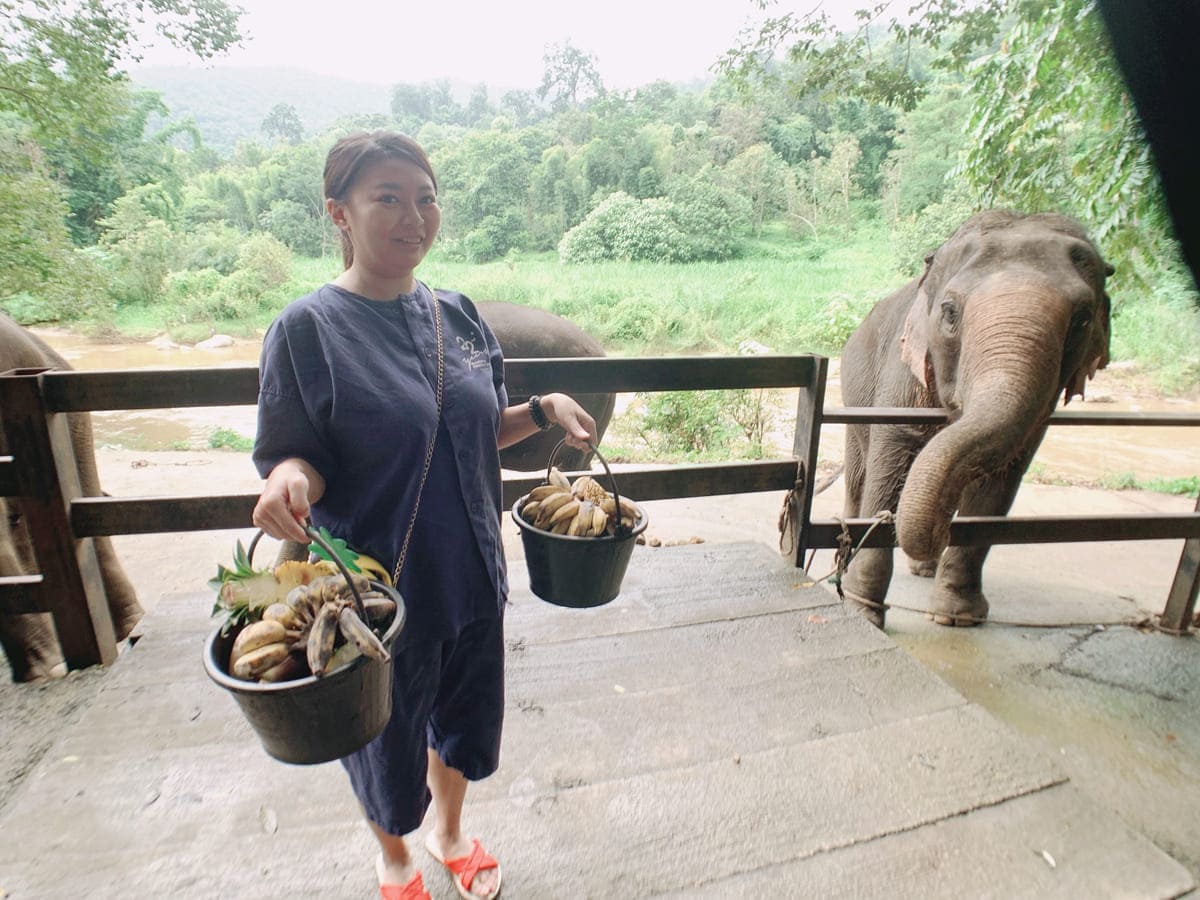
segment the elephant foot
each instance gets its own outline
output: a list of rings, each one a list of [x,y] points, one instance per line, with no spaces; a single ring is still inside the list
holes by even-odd
[[[944,590],[935,590],[931,600],[930,609],[926,616],[938,625],[964,627],[976,626],[982,624],[988,619],[989,605],[982,592],[956,593]]]
[[[846,606],[861,615],[876,627],[882,630],[885,624],[886,606],[880,601],[875,601],[860,595],[849,588],[843,582],[842,591]]]
[[[931,578],[936,574],[938,562],[929,560],[919,561],[909,558],[909,569],[912,574],[920,577]]]

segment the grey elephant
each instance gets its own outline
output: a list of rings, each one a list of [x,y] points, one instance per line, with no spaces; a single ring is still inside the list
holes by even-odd
[[[582,357],[603,357],[606,353],[597,341],[569,320],[542,309],[504,302],[479,302],[478,307],[480,313],[497,338],[506,359]],[[537,434],[501,452],[501,463],[506,468],[521,471],[531,471],[546,467],[553,448],[562,436],[558,428]],[[612,393],[580,393],[572,395],[595,419],[599,434],[602,438],[613,414],[616,399]],[[564,471],[585,469],[591,454],[564,446],[557,457],[558,467]],[[526,401],[527,396],[510,394],[510,404]]]
[[[847,406],[946,408],[952,417],[945,426],[895,425],[849,426],[845,442],[846,517],[871,517],[885,509],[896,513],[897,541],[920,575],[935,575],[930,610],[935,622],[946,625],[977,625],[989,615],[980,577],[988,547],[947,547],[951,517],[1006,515],[1060,396],[1068,403],[1109,359],[1110,301],[1104,282],[1113,271],[1079,223],[1062,216],[994,210],[971,216],[940,248],[926,258],[925,273],[877,304],[846,343],[841,364],[842,397]],[[885,600],[893,570],[892,549],[860,550],[841,579],[845,598],[881,628],[885,621]]]
[[[8,659],[14,681],[37,681],[65,674],[65,666],[50,614],[0,614],[0,642]],[[95,547],[117,641],[126,638],[142,616],[143,611],[109,538],[96,538]],[[52,367],[62,369],[70,368],[66,361],[41,340],[24,329],[8,316],[0,314],[0,372],[16,368]],[[28,534],[21,521],[20,500],[0,498],[0,576],[37,573],[38,568]],[[86,496],[99,496],[101,491],[94,452],[90,414],[69,414],[69,429],[77,461],[82,491]],[[8,452],[4,437],[0,432],[0,451]]]

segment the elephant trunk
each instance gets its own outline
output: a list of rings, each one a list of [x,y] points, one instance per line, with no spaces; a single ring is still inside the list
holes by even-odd
[[[962,409],[962,416],[935,436],[915,459],[902,490],[897,513],[897,538],[904,553],[918,561],[936,560],[949,542],[950,524],[965,488],[978,479],[1003,471],[1040,432],[1053,409],[1060,387],[1058,383],[1066,325],[1054,313],[1053,292],[1047,287],[1036,288],[1007,277],[989,286],[985,296],[971,296],[962,323],[962,339],[956,405]]]

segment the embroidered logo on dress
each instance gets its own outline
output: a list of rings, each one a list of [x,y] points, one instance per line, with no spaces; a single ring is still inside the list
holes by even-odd
[[[476,348],[474,340],[469,340],[457,335],[455,339],[463,355],[464,362],[470,370],[485,368],[489,366],[489,359],[487,354],[483,351]]]

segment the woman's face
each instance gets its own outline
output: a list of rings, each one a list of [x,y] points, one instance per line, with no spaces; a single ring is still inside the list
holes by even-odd
[[[374,278],[389,280],[409,278],[429,250],[440,227],[441,214],[432,180],[419,166],[404,160],[391,158],[378,161],[365,168],[342,200],[327,199],[327,207],[334,224],[350,237],[354,248],[353,267]]]

